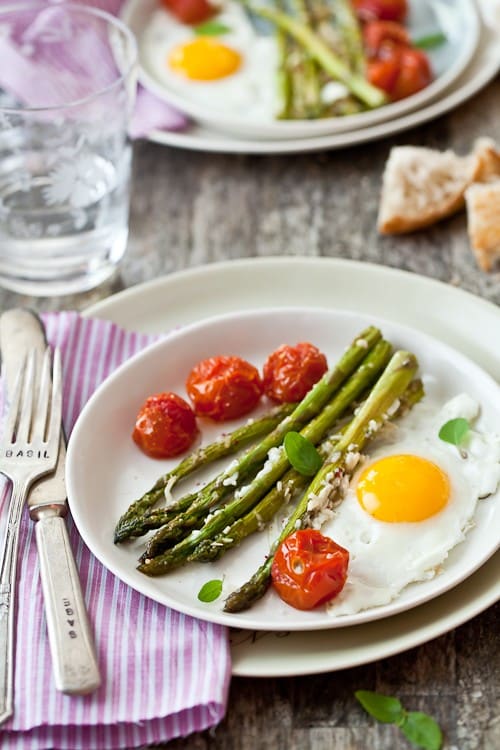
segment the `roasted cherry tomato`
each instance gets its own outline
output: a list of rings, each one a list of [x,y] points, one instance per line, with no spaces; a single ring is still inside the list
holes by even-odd
[[[421,50],[413,48],[402,48],[400,51],[400,72],[393,90],[391,93],[391,98],[396,101],[405,98],[418,92],[430,84],[432,77],[432,73],[429,61],[427,55]]]
[[[187,393],[193,403],[196,414],[208,417],[218,421],[230,420],[244,415],[251,411],[257,404],[263,392],[262,383],[258,370],[250,363],[237,356],[216,356],[201,361],[193,368],[186,382]]]
[[[195,440],[198,430],[194,413],[189,404],[184,399],[171,392],[153,395],[147,398],[138,414],[132,437],[138,446],[148,455],[155,458],[166,458],[173,457],[187,450]]]
[[[309,610],[326,603],[340,593],[346,581],[349,558],[349,552],[315,529],[303,529],[293,533],[284,540],[278,548],[273,561],[271,574],[274,587],[281,598],[288,604],[299,610]]]
[[[395,44],[387,40],[380,48],[379,57],[369,62],[367,68],[367,77],[372,84],[384,90],[394,102],[412,95],[426,87],[432,81],[432,72],[427,56],[420,50]]]
[[[207,0],[161,0],[163,6],[179,19],[183,23],[191,25],[199,24],[207,20],[217,13],[218,9]]]
[[[366,75],[371,84],[388,93],[391,97],[396,85],[397,80],[400,73],[399,55],[392,54],[381,59],[376,58],[368,62]]]
[[[316,382],[320,379],[327,369],[327,361],[325,355],[320,352],[318,348],[307,342],[301,342],[294,346],[283,345],[270,355],[264,365],[263,372],[264,391],[269,398],[280,403],[300,401]]]
[[[408,4],[407,0],[353,0],[354,7],[359,17],[362,21],[377,20],[403,21],[406,17],[408,10]]]
[[[409,35],[404,26],[399,23],[391,21],[373,21],[366,24],[363,29],[363,38],[365,51],[368,58],[373,58],[378,56],[384,43],[389,41],[404,46],[409,46],[411,42]]]

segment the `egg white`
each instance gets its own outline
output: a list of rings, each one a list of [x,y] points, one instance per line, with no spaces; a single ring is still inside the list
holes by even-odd
[[[173,15],[163,10],[156,11],[139,41],[142,63],[159,83],[194,103],[225,114],[233,113],[260,121],[273,121],[276,116],[276,73],[278,62],[278,52],[274,37],[257,34],[242,7],[235,3],[228,3],[217,16],[217,21],[227,26],[231,31],[219,37],[220,42],[238,52],[241,57],[241,65],[237,71],[226,77],[211,81],[194,81],[180,75],[169,68],[168,59],[173,48],[197,38],[191,27],[177,21]]]
[[[500,481],[500,436],[472,430],[464,446],[464,454],[456,446],[443,442],[438,436],[440,427],[450,419],[461,416],[471,420],[477,416],[479,405],[464,393],[448,402],[439,410],[432,401],[427,400],[415,406],[410,414],[389,427],[388,434],[378,439],[363,464],[356,473],[345,496],[334,509],[333,517],[322,526],[322,532],[350,551],[350,557],[347,580],[344,589],[327,607],[332,616],[350,615],[360,611],[390,603],[409,583],[431,579],[436,575],[452,548],[463,541],[468,530],[472,527],[474,514],[479,497],[485,499],[495,491]],[[361,507],[356,496],[356,485],[361,470],[368,464],[388,455],[402,453],[417,455],[434,462],[446,473],[450,481],[450,498],[446,506],[438,513],[421,522],[405,523],[388,523],[375,519]]]

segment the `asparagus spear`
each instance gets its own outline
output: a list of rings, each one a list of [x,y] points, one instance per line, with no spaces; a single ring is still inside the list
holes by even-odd
[[[381,333],[376,327],[369,327],[358,336],[343,354],[336,366],[332,367],[306,395],[302,401],[293,409],[292,413],[285,417],[263,441],[249,450],[216,478],[213,482],[198,493],[195,499],[190,495],[188,504],[184,498],[168,507],[174,513],[188,509],[191,515],[196,514],[197,518],[220,501],[228,492],[231,482],[241,482],[260,468],[267,458],[270,449],[279,445],[287,432],[299,429],[307,422],[319,413],[328,400],[356,368],[370,349],[381,339]],[[177,516],[176,524],[181,526],[187,521],[185,517]]]
[[[240,543],[243,539],[259,530],[275,516],[278,511],[293,495],[297,490],[304,489],[310,479],[292,468],[288,470],[281,480],[265,496],[254,508],[230,525],[230,527],[212,539],[206,539],[198,544],[194,550],[188,557],[187,561],[209,562],[220,558],[226,551]],[[322,456],[324,451],[320,449]]]
[[[289,53],[289,36],[281,29],[276,29],[276,40],[278,52],[277,88],[279,105],[278,108],[278,117],[281,119],[289,119],[291,115],[292,89],[292,81],[287,62]],[[283,0],[278,0],[278,7],[283,10]]]
[[[307,425],[301,431],[302,435],[316,444],[332,426],[338,418],[359,395],[370,386],[389,360],[392,345],[383,340],[377,343],[374,348],[365,358],[360,366],[329,404]],[[181,540],[191,528],[200,527],[202,515],[207,513],[209,508],[203,508],[197,505],[171,521],[157,532],[148,543],[145,553],[141,556],[141,562],[156,557],[166,549],[173,546],[173,542]],[[287,469],[289,465],[286,455],[282,453],[265,477],[258,477],[248,488],[245,493],[239,492],[238,499],[242,501],[244,494],[246,504],[253,505],[264,494],[265,494]]]
[[[138,569],[149,575],[158,575],[169,571],[185,563],[188,557],[202,541],[212,538],[245,513],[280,479],[289,466],[289,461],[282,448],[274,461],[260,472],[249,486],[235,495],[235,499],[207,520],[202,528],[198,529],[165,553],[154,557],[146,557]],[[352,403],[374,380],[377,375],[386,364],[390,356],[391,346],[388,342],[382,340],[377,342],[373,350],[368,353],[360,366],[338,393],[323,409],[320,414],[301,430],[302,435],[315,443],[319,441],[341,415]],[[189,524],[188,518],[191,511],[189,509],[181,523]],[[178,523],[177,518],[172,525]]]
[[[274,552],[282,541],[291,533],[302,526],[305,518],[310,500],[330,490],[330,477],[336,477],[337,481],[346,471],[346,461],[354,447],[359,451],[363,446],[370,435],[370,427],[375,421],[379,426],[387,420],[387,412],[395,401],[402,396],[415,374],[418,366],[415,356],[406,351],[397,351],[383,374],[351,423],[334,448],[332,460],[325,462],[305,492],[289,519],[266,560],[248,581],[226,599],[224,611],[235,613],[247,609],[256,601],[264,595],[270,584]]]
[[[198,545],[194,552],[189,556],[188,561],[210,562],[220,558],[225,552],[241,543],[248,536],[258,531],[275,516],[277,512],[298,490],[303,489],[307,486],[309,479],[292,468],[288,470],[281,481],[248,513],[234,522],[227,531],[220,534],[212,540],[206,540]],[[424,394],[422,380],[414,380],[408,387],[401,400],[400,406],[392,417],[398,418],[422,398]],[[328,438],[320,447],[320,453],[325,459],[332,446]]]
[[[359,99],[370,108],[377,108],[387,103],[387,96],[383,91],[373,86],[359,73],[351,71],[350,67],[336,54],[325,43],[315,32],[306,25],[277,9],[267,6],[255,5],[251,2],[246,3],[253,13],[272,22],[299,42],[308,53],[331,77],[341,82]]]
[[[317,26],[317,32],[327,43],[331,40],[334,50],[339,45],[342,51],[342,56],[353,71],[364,76],[365,66],[365,59],[360,25],[350,0],[316,0],[314,5],[317,15],[322,17]]]
[[[140,498],[132,503],[128,509],[120,518],[116,526],[114,540],[116,544],[128,538],[140,535],[146,531],[141,531],[142,516],[158,502],[165,498],[164,491],[169,483],[185,477],[200,468],[218,459],[237,452],[242,446],[267,434],[277,426],[285,417],[292,413],[297,404],[285,404],[272,410],[267,414],[256,420],[249,422],[211,444],[200,448],[188,456],[172,470],[159,478],[151,489]],[[171,509],[165,509],[165,515],[172,517],[173,513]],[[144,530],[155,527],[151,525]]]
[[[308,51],[303,49],[295,42],[292,56],[298,58],[299,62],[295,67],[292,79],[293,84],[293,116],[300,119],[309,118],[316,118],[320,116],[324,108],[321,98],[321,89],[318,64],[310,55]],[[293,0],[293,7],[297,20],[305,26],[311,25],[311,21],[305,0]]]

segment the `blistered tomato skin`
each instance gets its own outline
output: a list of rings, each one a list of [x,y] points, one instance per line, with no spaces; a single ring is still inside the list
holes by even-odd
[[[284,345],[279,348],[268,357],[263,369],[263,381],[265,394],[274,401],[280,403],[291,403],[300,401],[312,387],[323,375],[327,370],[327,361],[325,355],[320,352],[318,348],[307,342],[301,342],[294,346]]]
[[[428,58],[423,51],[397,44],[387,40],[381,44],[378,57],[368,61],[367,70],[367,79],[374,85],[386,91],[392,101],[398,101],[421,91],[432,81],[432,72]]]
[[[206,0],[161,0],[164,7],[183,23],[190,25],[200,24],[212,17],[218,12],[217,7]]]
[[[148,397],[138,413],[132,436],[135,443],[149,456],[155,458],[170,458],[178,455],[189,449],[196,438],[198,431],[195,414],[189,404],[176,394],[168,392],[153,395]]]
[[[354,0],[354,7],[361,21],[380,20],[385,20],[401,22],[405,20],[408,12],[408,4],[407,0]]]
[[[363,39],[365,54],[369,59],[374,58],[380,55],[383,45],[388,42],[399,45],[406,46],[410,46],[411,40],[408,32],[404,26],[399,23],[391,21],[373,21],[366,24],[363,29]]]
[[[428,57],[422,50],[411,48],[403,48],[401,51],[400,66],[401,66],[400,72],[393,90],[391,93],[392,98],[396,101],[400,100],[417,93],[429,85],[432,80],[432,73]]]
[[[215,356],[201,361],[193,368],[188,377],[186,384],[186,388],[197,415],[207,417],[217,421],[231,420],[246,415],[255,408],[261,397],[263,390],[262,383],[259,372],[252,364],[237,356]]]
[[[273,585],[282,600],[294,608],[301,610],[309,610],[326,603],[339,594],[345,584],[349,560],[349,552],[328,537],[313,529],[303,529],[295,532],[287,537],[278,548],[274,558],[271,573]]]

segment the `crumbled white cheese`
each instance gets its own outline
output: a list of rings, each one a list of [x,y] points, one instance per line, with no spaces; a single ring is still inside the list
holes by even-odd
[[[349,451],[345,457],[345,468],[347,472],[351,473],[357,465],[359,461],[360,457],[360,452]]]
[[[226,477],[223,481],[222,484],[225,486],[236,486],[238,478],[238,473],[237,471],[231,475]]]
[[[321,88],[320,97],[323,104],[330,105],[347,97],[349,93],[347,89],[343,84],[333,81],[329,81]]]
[[[274,447],[269,450],[267,459],[264,465],[261,469],[256,476],[257,479],[264,477],[272,471],[274,467],[280,460],[282,456],[283,452],[283,447]]]
[[[240,498],[246,494],[249,489],[250,485],[244,485],[234,492],[234,497],[239,499]]]
[[[312,528],[320,530],[326,522],[330,520],[334,517],[334,513],[331,509],[326,507],[321,509],[319,513],[314,516],[312,520]]]
[[[222,512],[222,508],[218,508],[209,513],[206,517],[204,521],[204,525],[205,524],[209,523],[212,519]]]
[[[387,414],[389,417],[394,415],[398,410],[400,406],[400,401],[397,397],[387,410]]]
[[[368,349],[368,341],[367,343],[366,339],[360,338],[358,339],[357,339],[355,343],[356,345],[357,346],[364,349]]]
[[[177,480],[177,476],[173,476],[168,479],[164,489],[164,494],[167,506],[172,504],[174,501],[171,491]]]

